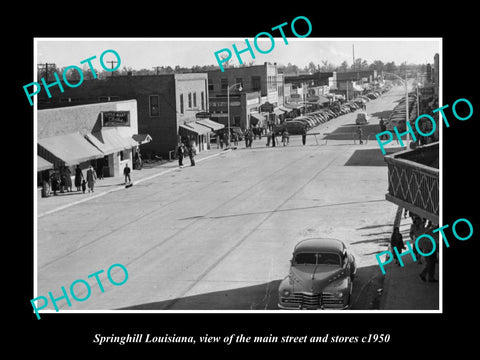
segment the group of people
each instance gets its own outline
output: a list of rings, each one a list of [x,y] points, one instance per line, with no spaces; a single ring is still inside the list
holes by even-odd
[[[71,171],[67,166],[63,166],[58,171],[56,170],[51,173],[48,181],[43,181],[43,188],[44,196],[48,196],[51,191],[55,197],[59,191],[60,193],[73,192],[72,187]],[[83,171],[78,164],[75,169],[75,174],[73,184],[76,188],[76,191],[82,191],[84,194],[88,186],[88,192],[94,192],[94,185],[98,177],[97,174],[92,165],[91,164],[87,169],[85,177]]]
[[[434,226],[431,221],[427,221],[416,214],[410,212],[410,216],[412,220],[409,233],[411,246],[418,264],[422,264],[422,256],[417,250],[415,244],[417,237],[434,229]],[[435,278],[435,266],[437,262],[437,250],[429,256],[425,257],[425,267],[419,276],[423,282],[438,282]],[[406,248],[402,235],[399,230],[399,227],[395,226],[393,231],[390,243],[391,248],[395,247],[400,255]],[[428,254],[432,251],[433,247],[432,243],[429,241],[418,244],[419,247],[424,254]],[[395,255],[395,263],[400,266],[399,258]],[[407,213],[405,209],[405,217]]]
[[[195,166],[195,156],[197,152],[196,145],[194,141],[192,140],[188,140],[188,139],[180,142],[177,147],[176,154],[178,160],[179,166],[179,167],[183,167],[183,159],[187,156],[189,157],[191,166]]]

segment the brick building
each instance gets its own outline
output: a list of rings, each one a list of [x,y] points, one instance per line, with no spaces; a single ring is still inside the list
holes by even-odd
[[[79,86],[75,88],[65,87],[65,91],[61,93],[56,86],[51,88],[52,98],[48,98],[43,92],[39,98],[39,108],[61,107],[67,105],[126,100],[135,99],[137,103],[138,121],[138,132],[151,135],[152,141],[142,146],[142,152],[146,157],[161,156],[165,158],[175,149],[181,136],[187,136],[196,141],[198,151],[206,150],[209,146],[209,135],[216,126],[212,121],[197,119],[197,114],[209,112],[208,100],[207,73],[189,73],[187,74],[172,74],[132,76],[111,76],[105,79],[86,80]]]

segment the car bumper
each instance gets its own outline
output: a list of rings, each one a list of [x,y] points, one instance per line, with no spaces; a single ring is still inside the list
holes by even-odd
[[[277,304],[277,305],[279,309],[284,310],[345,310],[349,309],[350,306],[348,304],[341,307],[325,307],[319,306],[321,307],[311,307],[307,306],[303,307],[297,306],[286,306],[280,303]]]

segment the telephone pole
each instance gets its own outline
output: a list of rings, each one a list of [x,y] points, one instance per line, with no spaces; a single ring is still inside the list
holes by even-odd
[[[55,63],[43,63],[45,64],[40,64],[36,66],[39,67],[45,71],[45,77],[44,75],[45,82],[49,83],[48,82],[48,66],[55,67]]]
[[[106,62],[111,64],[112,73],[111,75],[112,77],[114,72],[113,69],[113,64],[115,64],[118,62],[116,61],[115,61],[111,60],[113,61],[108,61]]]

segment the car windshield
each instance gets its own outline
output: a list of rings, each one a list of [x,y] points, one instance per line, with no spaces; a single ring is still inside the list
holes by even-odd
[[[310,264],[315,265],[315,264],[322,265],[334,265],[341,266],[341,259],[339,255],[334,253],[299,253],[295,255],[295,264],[304,265]]]

